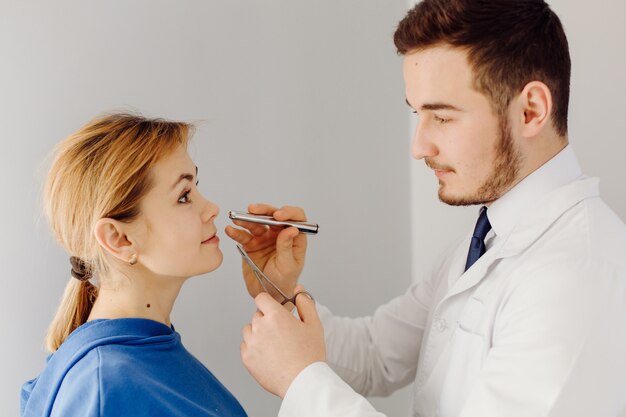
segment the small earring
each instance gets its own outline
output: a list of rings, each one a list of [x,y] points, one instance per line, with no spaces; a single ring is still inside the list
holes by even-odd
[[[131,265],[135,265],[137,262],[137,254],[135,253],[133,254],[132,254],[129,260],[129,264]]]

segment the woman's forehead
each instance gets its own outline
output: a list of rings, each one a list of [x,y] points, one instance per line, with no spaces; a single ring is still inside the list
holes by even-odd
[[[187,151],[183,146],[180,146],[170,154],[158,161],[152,169],[152,174],[157,186],[171,187],[176,184],[182,175],[190,175],[195,177],[197,172],[197,168],[191,159]]]

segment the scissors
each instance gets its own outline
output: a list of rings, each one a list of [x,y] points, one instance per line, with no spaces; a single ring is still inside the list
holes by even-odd
[[[315,301],[313,297],[309,292],[305,291],[301,291],[297,292],[290,298],[275,284],[262,272],[252,260],[247,253],[240,244],[235,244],[238,250],[245,261],[252,270],[265,292],[269,292],[264,282],[264,279],[268,283],[281,295],[283,299],[280,305],[284,305],[290,302],[296,306],[296,299],[298,295],[303,294],[310,298],[311,300]]]

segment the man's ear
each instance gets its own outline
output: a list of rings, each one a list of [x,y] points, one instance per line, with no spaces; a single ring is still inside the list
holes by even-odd
[[[101,218],[96,224],[94,228],[94,233],[97,240],[101,247],[108,253],[123,262],[127,262],[136,251],[133,244],[126,234],[127,224],[110,218]]]
[[[553,106],[551,93],[546,84],[538,81],[532,81],[526,85],[519,96],[519,117],[522,137],[535,137],[551,123],[552,106]]]

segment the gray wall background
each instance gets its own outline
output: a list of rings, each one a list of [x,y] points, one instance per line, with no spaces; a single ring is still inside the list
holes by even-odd
[[[449,208],[437,202],[435,177],[420,163],[411,162],[409,153],[410,125],[401,75],[401,60],[395,55],[390,35],[408,7],[405,0],[378,2],[320,0],[315,3],[271,0],[238,2],[141,0],[97,2],[71,1],[0,0],[0,125],[4,128],[0,156],[1,217],[0,259],[3,275],[0,310],[4,326],[0,346],[0,400],[3,415],[17,415],[20,383],[37,375],[44,365],[43,337],[69,275],[68,257],[54,242],[41,215],[39,191],[47,168],[46,158],[52,146],[100,112],[114,110],[135,110],[147,115],[200,122],[190,153],[200,168],[201,191],[223,209],[218,224],[223,230],[228,209],[245,209],[247,202],[289,203],[306,207],[309,217],[321,225],[320,235],[309,240],[309,254],[302,281],[315,296],[338,314],[354,316],[369,314],[378,305],[402,293],[412,280],[418,280],[444,245],[473,224],[475,210]],[[551,2],[567,28],[573,59],[572,102],[570,113],[571,140],[587,173],[602,177],[602,194],[622,219],[626,219],[626,199],[623,192],[625,151],[621,122],[626,85],[625,30],[621,25],[626,9],[620,0],[608,0],[595,7],[563,0]],[[239,362],[240,331],[255,310],[240,277],[240,261],[232,244],[224,237],[221,246],[225,256],[223,267],[211,274],[191,279],[183,288],[172,318],[186,345],[231,390],[251,416],[275,416],[280,401],[258,387]],[[407,413],[410,396],[410,387],[386,399],[371,399],[380,410],[396,417]]]

